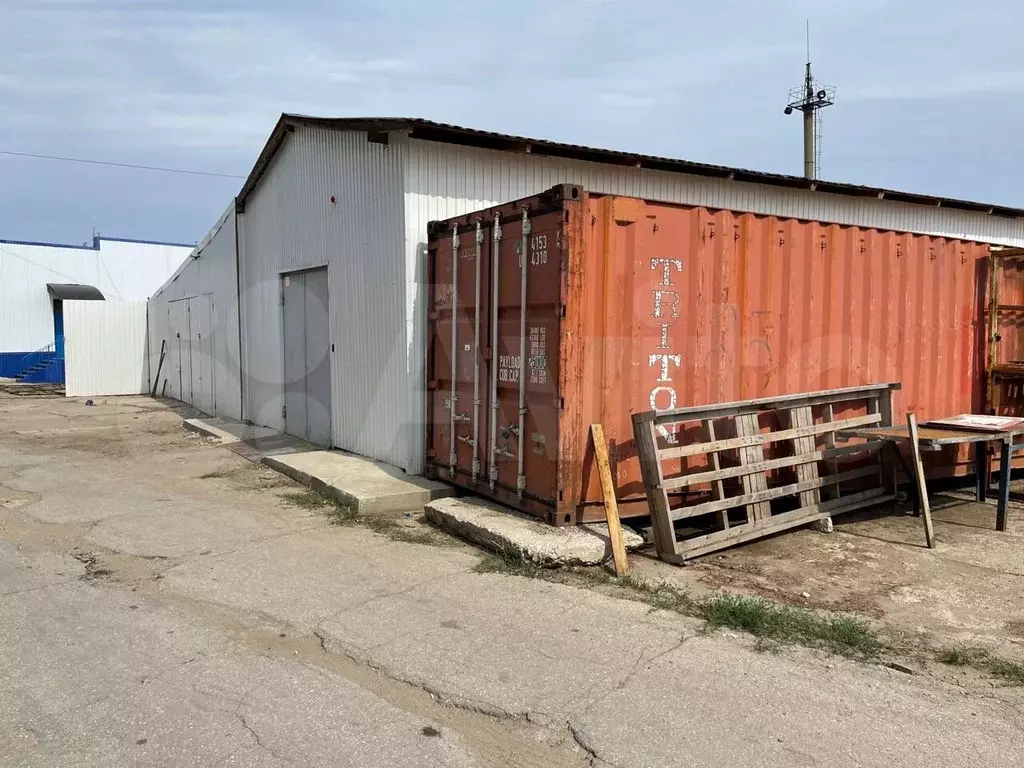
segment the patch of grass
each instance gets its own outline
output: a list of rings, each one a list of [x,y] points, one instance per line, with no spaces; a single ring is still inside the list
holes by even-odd
[[[228,477],[231,473],[227,471],[210,471],[212,472],[207,472],[200,475],[198,479],[211,479]]]
[[[458,546],[457,540],[431,528],[416,529],[402,525],[394,518],[375,516],[360,516],[355,509],[324,493],[314,490],[306,490],[287,493],[280,495],[286,502],[303,509],[322,512],[333,525],[363,525],[375,533],[399,542],[436,546]]]
[[[880,655],[883,645],[877,634],[866,621],[854,617],[831,614],[823,614],[806,609],[777,604],[763,599],[737,595],[717,595],[699,603],[700,614],[710,628],[727,627],[744,631],[767,643],[795,644],[825,649],[844,656],[866,659],[874,658]]]
[[[473,569],[476,573],[497,573],[512,576],[521,576],[529,578],[537,578],[541,576],[542,569],[536,564],[522,558],[519,553],[511,550],[502,551],[484,556]]]
[[[968,646],[957,646],[943,651],[938,655],[938,661],[951,666],[970,667],[1004,680],[1009,684],[1017,686],[1024,685],[1024,663],[1016,662],[999,657],[987,650],[980,648]]]
[[[343,525],[358,522],[358,518],[354,509],[332,497],[315,490],[306,490],[281,494],[281,498],[288,503],[301,508],[312,511],[321,511],[326,515],[332,524]]]
[[[782,645],[793,644],[826,649],[845,656],[863,659],[873,659],[881,654],[885,646],[873,628],[866,621],[850,616],[820,613],[807,609],[781,605],[763,599],[734,595],[718,595],[700,600],[679,587],[661,582],[650,582],[629,574],[617,578],[603,568],[571,568],[549,569],[525,560],[515,552],[502,552],[484,556],[473,569],[477,572],[521,576],[555,582],[615,588],[621,597],[646,603],[655,609],[665,610],[704,620],[709,629],[728,627],[746,632],[758,639],[758,650],[773,650]]]

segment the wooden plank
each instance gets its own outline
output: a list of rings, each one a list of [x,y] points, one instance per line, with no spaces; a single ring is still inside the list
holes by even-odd
[[[912,459],[912,466],[914,471],[916,484],[922,515],[924,521],[926,542],[929,548],[935,548],[934,534],[930,512],[930,505],[928,497],[918,437],[918,429],[915,415],[911,412],[907,414],[907,421],[910,440]]]
[[[789,423],[791,427],[798,428],[813,425],[814,421],[811,406],[802,406],[789,410]],[[802,436],[792,439],[794,454],[798,456],[816,453],[816,441],[814,436]],[[817,463],[802,463],[796,465],[796,475],[799,482],[818,479]],[[816,488],[799,492],[800,503],[804,507],[815,505],[821,501],[820,491]]]
[[[713,499],[718,500],[725,498],[724,484],[721,477],[716,477],[712,485],[712,491]],[[714,442],[716,438],[715,430],[713,421],[709,419],[703,422],[706,438],[710,442]],[[717,452],[712,452],[708,458],[713,469],[713,474],[722,472],[720,458]],[[729,516],[727,510],[723,510],[719,516],[719,522],[723,529],[729,529]],[[666,480],[663,484],[668,484],[671,481]],[[665,485],[666,492],[670,486]]]
[[[696,505],[671,508],[669,512],[672,519],[677,520],[727,509],[764,502],[815,488],[871,475],[877,475],[878,471],[877,467],[871,466],[851,470],[813,480],[802,481],[788,485],[733,497],[717,501],[711,501]]]
[[[896,494],[886,494],[882,487],[847,496],[839,500],[826,501],[809,509],[799,509],[775,515],[770,518],[751,524],[735,527],[727,531],[720,531],[679,541],[676,546],[675,558],[665,557],[667,561],[680,563],[698,556],[795,527],[808,524],[820,519],[893,500]]]
[[[879,423],[881,416],[876,414],[850,418],[830,424],[817,424],[797,429],[791,429],[721,440],[711,443],[700,443],[658,450],[659,459],[665,460],[756,445],[778,442],[804,436],[822,434],[832,431],[849,430]]]
[[[782,457],[750,465],[744,465],[665,479],[662,484],[668,492],[700,483],[725,480],[753,472],[784,468],[820,461],[831,460],[838,456],[859,453],[876,453],[890,441],[876,440],[870,442],[830,448],[803,455]],[[709,456],[716,457],[718,453],[713,453]]]
[[[918,444],[925,450],[948,445],[1008,439],[1012,434],[1020,434],[1020,431],[996,433],[918,426]],[[842,438],[855,437],[910,441],[910,435],[907,426],[857,429],[842,429],[837,431],[837,437]]]
[[[657,435],[655,426],[652,422],[638,421],[634,415],[633,421],[634,441],[636,445],[643,480],[651,514],[652,526],[657,553],[674,553],[676,539],[673,523],[669,515],[669,504],[667,495],[662,486],[664,481],[661,464],[658,458],[657,447]]]
[[[826,487],[825,494],[829,499],[837,499],[841,497],[841,492],[838,484]],[[825,423],[834,423],[834,410],[832,404],[826,404],[823,410]],[[836,432],[827,432],[824,437],[826,445],[828,449],[835,449],[836,443]],[[828,467],[831,474],[839,473],[838,462],[833,459],[828,463]]]
[[[885,383],[819,391],[783,396],[696,406],[660,411],[650,411],[634,414],[633,419],[641,421],[650,421],[661,424],[683,421],[697,421],[709,418],[725,418],[754,412],[807,405],[819,405],[829,402],[852,401],[860,400],[880,391],[901,389],[900,381]]]
[[[151,396],[155,398],[161,371],[166,355],[166,339],[162,340],[157,371],[153,381]]]
[[[767,477],[763,471],[743,475],[741,481],[745,495],[753,497],[768,490]],[[736,433],[737,437],[761,435],[758,417],[752,413],[735,417]],[[760,463],[764,461],[764,454],[762,444],[741,446],[738,451],[741,463],[747,465]],[[767,500],[747,503],[747,518],[748,522],[761,519],[771,515],[771,506]],[[724,499],[717,503],[723,503]]]
[[[628,573],[628,562],[624,545],[622,529],[618,511],[614,485],[611,474],[607,446],[605,439],[602,424],[591,424],[591,430],[598,467],[603,496],[614,567],[616,576],[620,577]]]

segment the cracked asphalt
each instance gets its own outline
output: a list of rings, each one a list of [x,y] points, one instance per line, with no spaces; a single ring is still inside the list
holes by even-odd
[[[711,765],[748,766],[1018,766],[1024,763],[1024,719],[1020,689],[952,684],[925,671],[912,675],[796,649],[761,654],[746,637],[703,631],[699,623],[599,592],[515,577],[473,572],[480,554],[464,545],[442,547],[398,542],[358,526],[332,526],[322,515],[286,503],[295,486],[274,473],[180,430],[180,412],[149,398],[99,398],[93,408],[78,400],[0,398],[0,766],[620,766]]]

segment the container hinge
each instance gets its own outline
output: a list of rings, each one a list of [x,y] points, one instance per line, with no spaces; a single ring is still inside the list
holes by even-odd
[[[285,305],[285,294],[282,292],[280,295],[280,305],[283,306]]]
[[[281,414],[282,418],[286,418],[287,416],[287,406],[282,406],[281,410]]]

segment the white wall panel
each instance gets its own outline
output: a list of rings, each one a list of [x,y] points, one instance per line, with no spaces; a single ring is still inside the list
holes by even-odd
[[[113,240],[98,238],[96,248],[13,243],[0,241],[0,352],[33,351],[54,342],[54,332],[52,304],[46,288],[46,283],[71,283],[93,285],[109,300],[146,300],[169,277],[191,249],[186,247]]]
[[[414,218],[422,210],[434,211],[440,219],[537,193],[559,183],[577,183],[592,191],[632,196],[668,202],[713,207],[771,215],[972,240],[1024,247],[1024,221],[969,211],[798,190],[675,173],[465,147],[418,140],[407,140],[406,203]]]
[[[233,200],[215,225],[149,302],[149,349],[151,374],[156,378],[162,342],[167,342],[168,355],[157,381],[157,393],[189,402],[179,385],[177,363],[178,334],[183,330],[170,322],[174,302],[202,296],[209,296],[212,321],[211,358],[209,366],[214,378],[206,385],[213,388],[198,399],[206,410],[213,403],[213,414],[235,419],[242,419],[240,369],[238,293],[236,254],[236,216]]]
[[[66,393],[68,397],[77,396],[139,394],[147,391],[149,377],[146,352],[147,305],[145,301],[65,301],[64,306],[66,382]]]
[[[287,138],[240,215],[243,335],[247,418],[266,426],[282,430],[283,379],[280,289],[281,273],[323,266],[328,268],[331,339],[335,346],[332,361],[332,427],[333,445],[410,469],[420,463],[421,430],[410,414],[410,392],[419,380],[421,348],[410,345],[407,298],[412,293],[415,268],[404,245],[402,182],[403,146],[367,142],[367,134],[297,127]]]

